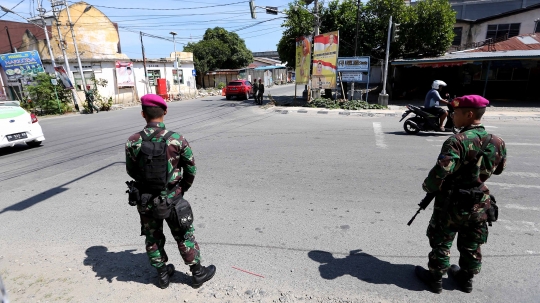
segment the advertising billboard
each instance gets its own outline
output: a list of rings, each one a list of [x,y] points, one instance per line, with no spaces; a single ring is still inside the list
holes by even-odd
[[[341,77],[343,82],[348,82],[367,83],[370,69],[370,56],[364,56],[362,57],[342,57],[338,58],[337,71],[341,73]]]
[[[295,70],[296,80],[296,84],[308,84],[309,80],[311,59],[311,36],[303,36],[296,39],[296,61]]]
[[[44,69],[38,53],[37,51],[26,51],[28,52],[9,53],[0,55],[0,64],[6,75],[8,81],[15,81],[22,78],[26,78],[35,76],[39,73],[44,72]]]
[[[116,66],[117,83],[118,87],[134,87],[135,85],[133,71],[133,63],[131,62],[124,62],[116,61],[115,68]]]
[[[336,88],[336,79],[338,50],[339,36],[337,31],[319,35],[314,37],[313,63],[312,82],[313,88],[330,89]]]

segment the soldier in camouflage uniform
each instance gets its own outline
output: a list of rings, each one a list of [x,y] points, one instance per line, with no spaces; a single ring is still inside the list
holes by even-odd
[[[188,142],[182,135],[174,132],[166,142],[167,146],[166,153],[168,161],[169,183],[169,188],[177,188],[167,196],[171,198],[182,196],[192,186],[196,172],[196,168],[192,151]],[[175,273],[173,264],[166,265],[168,258],[164,248],[166,240],[163,231],[163,219],[153,218],[151,209],[153,205],[149,203],[144,209],[141,204],[137,204],[141,225],[141,235],[145,236],[146,251],[151,265],[158,270],[160,288],[166,288],[169,284],[169,276]],[[194,229],[192,225],[187,228],[182,228],[176,219],[170,218],[165,219],[177,244],[181,255],[186,265],[189,265],[193,276],[193,286],[198,287],[213,277],[216,270],[215,266],[211,265],[207,267],[201,266],[199,246],[194,237]],[[167,112],[167,104],[160,96],[149,94],[141,97],[142,109],[142,115],[147,122],[144,132],[149,135],[158,130],[163,130],[152,138],[154,142],[159,141],[167,132],[163,119]],[[136,133],[129,138],[125,147],[127,172],[136,182],[140,172],[140,164],[137,157],[141,149],[142,139],[140,134]]]
[[[486,212],[491,206],[490,192],[484,183],[492,174],[499,175],[504,170],[506,162],[506,150],[504,140],[494,135],[489,136],[481,122],[481,118],[489,101],[479,96],[471,95],[454,99],[451,104],[455,108],[454,122],[457,127],[463,128],[460,133],[450,137],[444,143],[436,164],[429,173],[423,184],[423,189],[429,193],[437,193],[435,200],[434,211],[427,230],[427,234],[432,250],[429,254],[428,271],[418,265],[415,270],[418,277],[430,287],[432,291],[438,293],[442,292],[442,276],[448,272],[456,281],[462,290],[466,292],[472,292],[472,277],[480,272],[482,260],[481,245],[487,242],[488,230],[487,224],[488,216]],[[450,266],[450,249],[457,234],[457,247],[460,253],[459,266],[455,265]],[[479,198],[471,201],[465,196],[456,195],[460,190],[474,189],[478,190]],[[474,163],[483,144],[489,140],[482,156]],[[452,190],[451,194],[448,189]]]

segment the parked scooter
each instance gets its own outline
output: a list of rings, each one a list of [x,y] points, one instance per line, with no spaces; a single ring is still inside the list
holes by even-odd
[[[416,116],[406,119],[403,125],[405,132],[409,134],[416,134],[421,131],[433,131],[440,132],[440,121],[439,117],[428,112],[424,111],[424,107],[420,107],[412,105],[406,105],[407,109],[401,118],[400,122],[412,113]],[[448,103],[448,116],[446,120],[445,127],[445,131],[449,132],[458,133],[460,129],[455,126],[453,121],[454,111],[453,107]]]

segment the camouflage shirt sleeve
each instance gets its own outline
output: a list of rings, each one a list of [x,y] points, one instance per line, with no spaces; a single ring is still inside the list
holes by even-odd
[[[505,143],[502,139],[497,137],[498,138],[494,138],[497,140],[497,144],[499,148],[499,155],[501,158],[493,173],[493,174],[498,175],[499,175],[503,172],[506,167],[506,150]]]
[[[131,136],[126,143],[125,147],[126,161],[126,170],[129,176],[134,179],[137,179],[137,173],[139,170],[137,162],[137,156],[140,149],[142,143],[142,139],[138,133]]]
[[[422,186],[424,191],[431,193],[438,191],[440,189],[444,179],[455,171],[459,168],[459,160],[461,157],[462,150],[461,145],[459,141],[455,136],[453,136],[446,140],[442,147],[441,152],[437,160],[436,165],[432,168],[427,177],[424,181]]]
[[[179,166],[181,166],[183,171],[182,182],[181,186],[183,191],[187,191],[193,183],[196,174],[196,170],[195,161],[192,150],[187,140],[181,135],[181,142],[180,161]]]

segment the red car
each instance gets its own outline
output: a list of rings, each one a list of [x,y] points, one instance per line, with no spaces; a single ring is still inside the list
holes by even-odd
[[[226,100],[230,100],[232,96],[236,96],[238,100],[244,99],[248,100],[252,95],[253,97],[253,87],[252,85],[249,81],[245,80],[234,80],[230,82],[229,82],[226,88],[225,95],[226,93]]]

